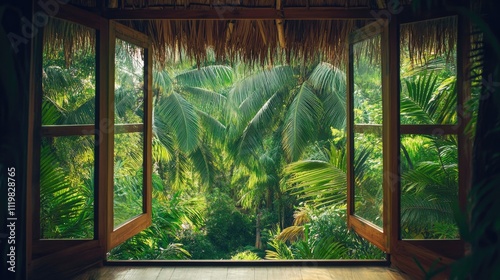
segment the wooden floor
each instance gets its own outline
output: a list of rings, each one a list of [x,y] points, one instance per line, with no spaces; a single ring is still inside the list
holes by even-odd
[[[209,279],[219,280],[223,279],[234,280],[314,280],[333,279],[352,280],[389,279],[393,280],[410,279],[398,272],[386,267],[361,267],[357,266],[343,267],[296,267],[232,267],[157,267],[105,266],[100,268],[92,269],[77,277],[73,280],[113,279],[128,280],[177,280],[192,279],[196,280]]]

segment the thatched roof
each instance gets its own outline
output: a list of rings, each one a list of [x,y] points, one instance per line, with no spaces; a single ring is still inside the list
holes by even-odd
[[[337,64],[345,62],[347,55],[347,43],[348,34],[376,18],[354,19],[303,20],[291,19],[226,19],[222,17],[215,19],[198,19],[172,20],[168,19],[136,20],[120,20],[120,22],[146,34],[152,39],[155,60],[162,65],[168,60],[178,56],[179,50],[188,58],[201,63],[206,59],[209,51],[214,53],[217,60],[231,60],[240,59],[247,62],[266,64],[288,61],[292,58],[307,60],[318,55],[324,60]],[[195,1],[185,0],[130,0],[116,1],[110,0],[109,4],[116,7],[105,9],[116,11],[144,10],[159,11],[174,11],[180,13],[193,10],[211,10],[222,14],[228,10],[264,8],[273,9],[284,9],[297,8],[313,10],[328,7],[343,9],[371,9],[386,8],[386,0],[310,0],[306,1],[296,0],[199,0]],[[448,52],[453,46],[452,42],[456,37],[456,19],[445,18],[402,27],[401,34],[403,40],[407,40],[415,57],[424,52]],[[95,7],[95,0],[72,0],[71,3],[78,6]],[[82,39],[75,39],[74,42],[81,45]],[[407,0],[400,3],[407,5],[412,1]],[[57,28],[51,27],[48,31],[56,32]],[[49,35],[52,39],[58,36]],[[408,6],[404,9],[412,9]]]

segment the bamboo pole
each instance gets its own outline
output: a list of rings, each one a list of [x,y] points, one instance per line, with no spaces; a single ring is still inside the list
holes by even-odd
[[[267,40],[266,35],[264,29],[264,25],[262,20],[257,20],[257,25],[259,29],[259,31],[263,40],[263,44],[266,45],[267,45]]]
[[[284,28],[284,20],[280,19],[275,19],[278,33],[278,37],[279,43],[281,48],[285,49],[286,47],[286,42]],[[282,1],[280,0],[276,0],[276,9],[279,11],[283,10],[282,9]]]

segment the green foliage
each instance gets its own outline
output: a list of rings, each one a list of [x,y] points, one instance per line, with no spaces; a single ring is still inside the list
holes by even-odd
[[[227,257],[227,254],[219,250],[209,239],[205,233],[191,230],[186,230],[182,232],[179,238],[179,243],[183,244],[183,248],[185,248],[191,255],[191,259],[196,260],[212,260],[223,259]]]
[[[226,98],[224,93],[233,80],[233,72],[230,67],[219,65],[209,65],[198,69],[184,70],[177,73],[166,69],[155,73],[153,83],[156,96],[154,107],[154,125],[153,130],[159,149],[162,154],[159,173],[166,177],[167,183],[174,189],[183,189],[187,185],[192,185],[191,190],[196,190],[195,185],[209,186],[213,184],[213,179],[217,171],[215,159],[212,152],[215,146],[223,142],[226,126],[222,122],[224,115],[223,109]]]
[[[324,62],[303,67],[279,66],[254,71],[252,75],[245,75],[228,66],[210,65],[197,68],[175,65],[153,73],[153,225],[113,250],[110,259],[259,259],[260,250],[247,248],[262,242],[268,259],[381,259],[385,254],[346,229],[346,173],[345,127],[346,119],[346,78],[342,71]],[[458,173],[456,161],[456,138],[429,138],[424,141],[415,136],[412,140],[402,139],[402,213],[403,237],[450,238],[456,237],[452,211]],[[78,170],[87,170],[90,162],[89,149],[56,139],[48,139],[47,146],[42,151],[42,223],[47,236],[61,237],[68,234],[77,237],[89,234],[93,217],[93,174],[86,174],[88,178],[78,177]],[[43,124],[94,123],[95,99],[93,68],[84,65],[95,65],[95,56],[89,55],[69,68],[57,59],[47,59],[44,68]],[[455,101],[455,80],[436,66],[433,72],[416,71],[403,79],[401,110],[403,123],[430,124],[447,124],[456,122]],[[141,211],[142,158],[141,154],[142,136],[135,134],[117,134],[115,141],[115,225],[121,224]],[[375,133],[356,136],[355,156],[356,208],[368,209],[365,216],[375,221],[380,215],[381,155],[380,137]],[[121,43],[117,50],[117,84],[115,108],[116,123],[137,122],[144,114],[140,100],[142,85],[141,63],[130,56],[130,46]],[[380,75],[364,57],[356,70],[366,77],[355,84],[358,99],[355,106],[357,122],[381,123]],[[291,212],[298,205],[309,205],[309,221],[293,226]],[[68,161],[61,155],[68,154],[75,162]],[[276,224],[280,224],[277,231],[270,231]]]
[[[287,228],[282,231],[279,228],[275,231],[270,232],[271,238],[268,243],[273,250],[266,250],[266,259],[272,259],[276,260],[283,259],[381,259],[386,256],[383,252],[353,232],[348,231],[346,223],[346,211],[345,206],[339,207],[323,208],[323,210],[312,210],[306,207],[302,211],[296,212],[294,225]]]
[[[242,246],[254,244],[253,243],[255,239],[253,222],[248,215],[246,215],[237,210],[230,197],[223,193],[216,192],[208,198],[206,228],[207,237],[217,248],[223,252],[229,253],[237,249]]]
[[[240,158],[249,156],[258,157],[259,151],[265,144],[265,138],[271,136],[277,131],[281,131],[280,141],[288,162],[298,160],[307,146],[317,138],[319,130],[330,132],[330,125],[340,127],[345,121],[345,108],[341,109],[345,101],[345,79],[338,69],[326,63],[317,64],[310,77],[304,77],[298,74],[296,69],[290,66],[279,66],[267,69],[245,78],[237,83],[229,93],[229,116],[232,121],[229,131],[230,140],[232,145],[231,149],[236,157]],[[327,126],[318,124],[323,120]]]
[[[268,243],[268,245],[274,250],[266,250],[266,254],[265,258],[269,260],[290,260],[295,258],[291,248],[287,245],[285,241],[282,240],[277,238],[277,237],[281,232],[280,228],[278,227],[277,226],[276,230],[269,230],[268,235],[272,237],[271,238]]]
[[[302,199],[309,202],[314,203],[315,206],[320,207],[328,205],[343,203],[346,199],[346,195],[345,191],[346,187],[346,175],[344,171],[337,168],[329,162],[313,160],[309,160],[307,161],[301,161],[289,164],[284,171],[287,174],[294,175],[287,181],[290,185],[289,189],[292,195],[298,195]]]
[[[163,260],[167,259],[174,260],[191,258],[192,256],[182,242],[188,240],[179,238],[180,232],[184,232],[184,228],[197,227],[203,224],[202,210],[203,203],[198,199],[187,199],[179,192],[175,193],[171,196],[165,194],[160,180],[157,176],[153,181],[155,190],[153,194],[153,222],[151,226],[115,248],[110,253],[109,258],[116,260],[125,260],[156,259]]]
[[[316,125],[319,120],[323,110],[322,105],[318,97],[314,93],[311,87],[308,83],[303,83],[299,91],[288,109],[284,122],[283,136],[282,140],[283,144],[283,148],[288,156],[289,161],[294,161],[299,158],[307,144],[308,140],[312,138],[316,131]]]
[[[345,73],[339,69],[328,63],[324,62],[317,64],[309,76],[307,81],[311,84],[313,88],[318,94],[318,96],[322,103],[324,112],[319,123],[324,131],[328,133],[330,128],[343,129],[346,127],[346,80]]]
[[[347,250],[344,259],[381,259],[385,258],[385,253],[370,243],[359,236],[354,232],[347,229],[346,221],[347,221],[345,204],[344,206],[332,207],[323,211],[317,211],[311,215],[310,234],[313,238],[331,238],[331,240],[342,244]]]
[[[41,234],[42,238],[93,238],[93,232],[94,220],[93,213],[93,173],[86,179],[72,182],[72,178],[68,169],[69,165],[65,160],[57,157],[57,151],[47,145],[42,147],[40,158],[40,216]]]
[[[158,117],[163,118],[163,122],[174,131],[174,134],[176,138],[176,143],[178,143],[179,147],[183,152],[188,153],[195,149],[199,143],[200,124],[198,115],[193,105],[183,98],[180,94],[173,92],[173,93],[161,99],[158,103],[158,108],[155,112]]]
[[[249,250],[245,250],[245,251],[237,253],[231,257],[231,260],[261,260],[261,258],[255,253]]]
[[[401,123],[435,124],[454,123],[456,120],[456,99],[457,95],[455,89],[456,77],[452,76],[443,80],[438,75],[433,72],[428,73],[421,72],[416,75],[408,77],[404,81],[405,86],[402,91],[402,95],[400,108],[401,112]]]

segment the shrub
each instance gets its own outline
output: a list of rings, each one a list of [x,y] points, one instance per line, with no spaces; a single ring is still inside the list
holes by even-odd
[[[196,259],[200,260],[207,259],[220,259],[225,257],[224,253],[219,251],[210,241],[204,233],[200,232],[195,232],[190,230],[182,233],[182,235],[179,239],[179,243],[183,244],[183,246],[191,255],[191,259]]]
[[[245,250],[245,251],[237,253],[231,257],[231,260],[261,260],[261,258],[255,253],[249,250]]]
[[[208,212],[206,220],[206,231],[208,239],[221,251],[229,253],[236,250],[240,247],[253,244],[255,240],[253,222],[249,217],[237,210],[231,198],[225,194],[217,193],[217,195],[213,195],[208,198]]]
[[[385,257],[385,254],[375,246],[363,239],[354,232],[348,230],[346,222],[347,220],[346,211],[346,207],[334,207],[318,213],[311,214],[310,229],[310,234],[311,238],[319,239],[328,237],[341,244],[348,249],[348,258],[353,259],[381,259]]]

